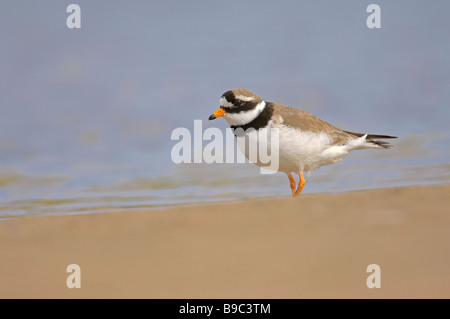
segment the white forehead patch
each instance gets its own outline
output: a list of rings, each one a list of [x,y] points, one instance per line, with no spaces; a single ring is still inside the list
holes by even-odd
[[[234,105],[232,103],[228,102],[226,98],[222,96],[219,101],[219,105],[222,107],[233,107]]]
[[[241,95],[236,95],[235,97],[240,100],[245,101],[253,101],[254,99],[254,97]]]

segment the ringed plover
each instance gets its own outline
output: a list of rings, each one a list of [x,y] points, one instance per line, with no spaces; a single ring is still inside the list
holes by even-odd
[[[220,107],[208,119],[212,120],[222,116],[233,129],[242,128],[247,136],[248,129],[253,129],[257,131],[263,130],[269,127],[278,128],[279,163],[278,170],[287,174],[292,192],[293,197],[299,196],[305,184],[303,172],[313,171],[322,166],[339,162],[350,151],[360,149],[387,149],[392,146],[387,142],[379,140],[397,138],[393,136],[361,133],[344,131],[309,113],[292,107],[270,102],[266,102],[253,92],[247,89],[240,88],[227,91],[220,98]],[[291,172],[298,174],[300,179],[297,186]]]

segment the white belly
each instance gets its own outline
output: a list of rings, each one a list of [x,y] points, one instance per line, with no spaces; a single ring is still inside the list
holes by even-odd
[[[274,124],[272,128],[265,128],[258,131],[246,132],[247,142],[248,145],[244,148],[244,137],[237,137],[238,144],[241,150],[250,161],[260,166],[266,166],[267,161],[255,160],[255,156],[251,157],[251,153],[248,146],[255,142],[264,154],[270,154],[270,147],[275,153],[270,156],[278,155],[278,164],[276,170],[286,172],[313,171],[321,166],[335,163],[339,161],[347,154],[349,150],[346,146],[342,145],[335,146],[331,145],[332,141],[328,135],[322,132],[320,133],[306,132],[281,125]],[[270,132],[270,137],[266,143],[267,139],[261,137],[265,137],[268,132]],[[275,138],[279,138],[278,143],[273,144]]]

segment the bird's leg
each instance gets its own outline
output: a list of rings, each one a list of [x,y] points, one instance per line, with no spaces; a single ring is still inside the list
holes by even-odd
[[[305,180],[303,176],[303,172],[300,171],[299,174],[300,179],[297,190],[296,189],[295,194],[293,191],[293,197],[294,197],[298,196],[301,192],[305,184]]]
[[[292,196],[294,197],[295,192],[296,182],[294,178],[293,177],[290,172],[288,173],[286,173],[288,177],[290,182],[290,186],[292,191]]]

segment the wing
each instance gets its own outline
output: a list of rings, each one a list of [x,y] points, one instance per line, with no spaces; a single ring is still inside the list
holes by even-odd
[[[305,131],[318,133],[323,132],[331,137],[334,145],[342,145],[353,139],[366,135],[365,133],[358,133],[346,131],[340,129],[323,120],[316,116],[304,111],[291,107],[274,103],[272,105],[274,109],[274,117],[281,117],[280,121],[285,125]],[[376,140],[377,139],[387,139],[398,138],[394,136],[371,134],[367,134],[366,140],[369,143],[381,148],[390,148],[391,146],[388,142]]]
[[[350,140],[355,138],[356,136],[337,128],[329,123],[316,116],[304,111],[291,107],[274,103],[272,104],[274,110],[273,117],[281,117],[282,124],[291,127],[305,131],[317,133],[324,132],[332,138],[333,144],[337,145],[344,144]]]

